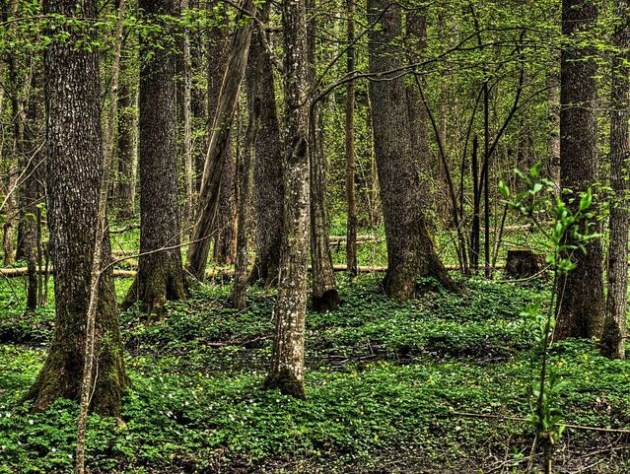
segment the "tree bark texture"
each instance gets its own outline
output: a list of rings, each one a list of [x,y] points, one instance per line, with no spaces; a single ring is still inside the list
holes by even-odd
[[[564,194],[564,199],[572,200],[568,208],[577,213],[579,202],[578,193],[585,191],[596,183],[598,174],[597,137],[595,108],[596,92],[596,65],[591,57],[594,51],[590,48],[576,44],[576,34],[583,34],[593,28],[597,17],[597,11],[594,3],[581,0],[562,0],[562,33],[572,41],[565,46],[561,53],[561,111],[560,115],[561,189],[571,189],[570,194]],[[558,292],[557,322],[554,335],[557,340],[573,337],[601,337],[605,308],[603,281],[602,242],[598,239],[586,245],[586,253],[572,250],[569,255],[578,267],[559,279]]]
[[[254,173],[254,199],[256,214],[256,257],[251,280],[262,282],[266,286],[277,284],[284,220],[283,210],[284,194],[284,187],[282,165],[282,145],[277,114],[272,61],[260,38],[261,30],[256,30],[252,39],[249,62],[248,81],[256,83],[248,89],[253,93],[255,105],[252,110],[257,114],[256,122],[260,125],[254,141],[255,168]],[[269,5],[261,11],[261,20],[265,22],[269,14]]]
[[[381,0],[370,0],[367,5],[370,21],[378,20],[378,27],[369,31],[369,54],[370,72],[374,74],[383,73],[370,83],[369,91],[371,100],[375,148],[388,251],[388,269],[384,282],[385,291],[391,297],[399,301],[407,300],[415,295],[417,278],[421,276],[435,276],[448,288],[455,289],[455,285],[447,274],[435,251],[433,242],[422,207],[423,198],[420,179],[411,148],[408,113],[404,79],[400,77],[389,76],[382,72],[401,66],[403,59],[400,55],[400,49],[396,42],[402,33],[401,7]]]
[[[55,286],[56,313],[55,328],[48,356],[42,369],[26,397],[33,400],[35,410],[43,410],[58,397],[79,400],[84,360],[85,336],[93,257],[95,246],[99,193],[103,162],[99,102],[99,73],[97,53],[89,53],[76,44],[84,35],[65,26],[70,31],[69,41],[51,43],[45,56],[46,98],[47,111],[48,197],[48,215],[51,237],[51,256],[56,269]],[[124,366],[118,323],[115,293],[111,269],[104,272],[100,280],[100,295],[96,321],[96,360],[94,365],[95,381],[91,405],[94,410],[107,415],[119,415],[122,393],[128,382]],[[45,14],[61,14],[68,18],[96,18],[97,2],[84,2],[82,8],[77,8],[75,1],[51,0],[45,3]],[[104,262],[108,262],[110,257],[109,239],[106,232],[101,254]]]
[[[125,307],[138,301],[142,309],[150,315],[162,316],[164,303],[168,300],[178,300],[187,297],[187,291],[180,250],[180,227],[178,196],[178,168],[177,164],[175,56],[170,50],[172,45],[164,45],[165,49],[157,49],[147,37],[141,42],[143,63],[140,74],[139,103],[140,206],[141,222],[138,273],[125,299]],[[161,0],[157,1],[141,0],[139,6],[148,21],[160,22],[158,15],[175,15],[179,9],[176,0]]]
[[[301,398],[305,398],[304,379],[304,346],[306,307],[310,196],[309,175],[309,84],[307,66],[307,28],[305,0],[284,0],[282,6],[282,19],[285,52],[284,65],[284,84],[286,111],[286,152],[283,166],[285,195],[284,204],[284,230],[277,302],[274,315],[276,326],[270,369],[265,385],[269,388],[278,388],[281,392]]]
[[[217,216],[220,209],[220,194],[225,175],[227,158],[226,151],[229,146],[230,127],[238,101],[240,86],[245,73],[253,25],[253,21],[247,21],[242,11],[236,21],[239,25],[232,42],[228,64],[224,74],[213,123],[211,135],[200,190],[198,208],[190,245],[188,251],[188,267],[191,273],[198,279],[203,279],[210,246],[210,238],[216,230],[216,225],[222,221],[222,216]],[[246,11],[253,11],[253,0],[245,0],[241,8]]]
[[[628,234],[630,227],[630,201],[628,197],[628,171],[630,167],[630,153],[628,124],[630,117],[630,69],[628,65],[630,60],[630,8],[627,0],[616,0],[615,5],[619,24],[615,31],[614,42],[619,51],[613,58],[611,96],[611,122],[610,139],[611,173],[610,184],[614,193],[610,208],[609,224],[610,228],[610,241],[608,255],[608,291],[606,305],[606,315],[602,340],[602,352],[612,358],[625,358],[628,278]]]

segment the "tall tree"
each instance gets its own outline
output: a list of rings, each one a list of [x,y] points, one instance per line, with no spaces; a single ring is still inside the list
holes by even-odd
[[[254,179],[254,200],[256,212],[256,257],[251,279],[255,281],[261,281],[265,286],[277,283],[284,220],[283,211],[284,189],[282,170],[282,146],[277,113],[272,60],[269,51],[264,47],[261,29],[257,29],[252,39],[249,60],[250,64],[248,81],[255,81],[255,86],[249,90],[254,94],[254,102],[253,113],[257,114],[256,121],[260,130],[255,134],[254,147],[255,162]],[[269,3],[260,13],[261,21],[267,21],[269,14]]]
[[[323,132],[323,120],[320,101],[312,104],[310,111],[309,131],[311,215],[311,254],[312,276],[312,298],[313,308],[318,311],[335,310],[339,305],[339,297],[335,285],[335,280],[329,241],[329,222],[325,196],[326,172],[326,161]],[[309,12],[309,19],[307,27],[307,34],[308,80],[313,88],[317,77],[316,71],[317,25],[315,10],[315,0],[307,0],[307,8]]]
[[[582,0],[562,0],[562,31],[567,40],[561,54],[561,110],[560,115],[561,189],[568,191],[563,197],[569,201],[569,208],[576,213],[579,205],[578,193],[583,192],[596,183],[598,172],[597,137],[595,108],[596,92],[596,67],[593,48],[584,45],[584,35],[592,33],[597,17],[597,8],[593,2]],[[603,282],[602,245],[599,239],[587,244],[586,252],[572,251],[570,255],[577,267],[561,278],[557,290],[558,294],[557,321],[554,337],[559,340],[569,337],[597,337],[601,335],[605,310]],[[566,243],[571,244],[570,236],[566,236]]]
[[[185,298],[187,293],[180,248],[180,228],[178,194],[176,119],[176,95],[175,56],[171,50],[172,43],[167,36],[158,38],[141,38],[141,57],[143,62],[140,74],[139,99],[140,208],[141,219],[140,240],[140,253],[137,275],[125,299],[125,307],[137,301],[148,314],[160,315],[167,300],[177,300]],[[157,25],[163,24],[163,15],[176,15],[178,11],[178,0],[140,0],[138,5],[146,19]],[[154,47],[157,40],[168,42],[159,48]]]
[[[309,239],[309,212],[310,206],[309,175],[309,84],[307,67],[307,24],[305,0],[284,0],[282,4],[282,21],[284,37],[284,84],[286,128],[287,132],[285,157],[283,165],[285,198],[284,203],[284,228],[277,302],[275,310],[275,334],[269,373],[265,383],[267,388],[278,388],[284,393],[301,398],[305,398],[304,379],[304,345],[306,310],[308,245]]]
[[[430,275],[437,277],[446,287],[454,289],[455,285],[447,274],[435,251],[433,242],[421,204],[423,200],[420,180],[409,138],[410,128],[404,80],[399,73],[386,73],[400,67],[404,60],[398,40],[402,34],[401,7],[383,0],[368,0],[368,13],[370,22],[375,22],[377,27],[369,31],[369,55],[370,73],[377,75],[377,79],[370,82],[369,93],[371,98],[375,148],[381,199],[384,216],[388,254],[388,267],[384,282],[384,289],[391,298],[401,301],[414,297],[416,287],[416,280],[419,276]]]
[[[46,102],[47,109],[48,207],[52,258],[56,272],[55,280],[56,324],[48,356],[35,382],[25,398],[35,400],[35,409],[42,410],[58,397],[79,400],[83,375],[87,319],[95,249],[102,247],[101,261],[106,265],[110,257],[109,238],[105,230],[103,245],[96,245],[98,221],[99,196],[103,171],[103,152],[101,134],[98,53],[85,47],[91,33],[74,25],[97,18],[97,1],[85,1],[80,4],[67,0],[47,0],[44,5],[45,15],[60,15],[67,20],[60,28],[68,36],[61,41],[56,33],[50,33],[53,39],[45,54]],[[102,414],[119,415],[122,393],[128,382],[124,367],[112,273],[110,269],[103,272],[99,280],[99,294],[95,328],[95,350],[99,355],[92,368],[98,374],[93,385],[92,408]]]
[[[628,172],[630,168],[630,150],[628,125],[630,116],[630,8],[627,0],[616,0],[615,5],[618,24],[614,35],[614,45],[619,49],[613,58],[611,94],[611,121],[610,140],[611,172],[610,183],[615,195],[610,207],[610,242],[608,254],[608,292],[606,306],[606,315],[602,343],[603,353],[613,358],[625,358],[628,276],[628,234],[630,227],[630,207],[628,179]]]

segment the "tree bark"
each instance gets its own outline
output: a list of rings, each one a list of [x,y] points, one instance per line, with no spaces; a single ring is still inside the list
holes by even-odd
[[[91,53],[75,43],[83,39],[83,34],[66,25],[70,38],[63,42],[52,41],[45,56],[46,99],[48,113],[47,122],[48,186],[48,215],[51,237],[51,255],[57,272],[55,280],[56,320],[54,334],[46,361],[25,399],[34,400],[34,409],[43,410],[59,397],[79,400],[83,373],[85,340],[93,261],[96,244],[100,181],[103,170],[103,153],[101,136],[98,56],[96,52]],[[125,370],[118,324],[115,294],[111,270],[103,272],[99,286],[99,302],[95,325],[95,348],[99,356],[94,367],[96,376],[91,403],[92,409],[106,415],[119,415],[122,393],[128,382]],[[51,0],[45,3],[45,14],[60,14],[68,18],[97,18],[97,1],[84,2],[78,9],[75,1]],[[107,264],[110,252],[108,235],[105,231],[101,259]]]
[[[323,123],[320,102],[311,105],[309,124],[310,181],[311,207],[311,261],[313,270],[312,279],[312,307],[317,311],[328,311],[337,309],[339,305],[339,297],[336,288],[329,242],[329,223],[325,197],[326,163],[323,135]],[[316,0],[307,0],[307,8],[310,14],[307,29],[308,82],[313,88],[317,79],[316,70],[316,43],[317,25],[315,12]]]
[[[260,126],[254,142],[255,167],[254,174],[254,197],[257,227],[256,234],[256,257],[252,274],[250,280],[262,282],[266,286],[277,284],[284,223],[283,209],[284,191],[282,164],[282,146],[276,106],[272,61],[259,36],[261,32],[257,29],[252,40],[249,60],[251,65],[248,80],[255,82],[255,87],[249,89],[254,95],[256,121]],[[261,12],[261,21],[267,21],[269,13],[268,4]]]
[[[124,307],[127,307],[137,301],[150,318],[162,316],[164,303],[168,300],[178,300],[187,297],[186,282],[181,260],[177,160],[176,117],[175,55],[169,52],[169,44],[163,49],[157,49],[148,38],[142,38],[141,45],[143,65],[140,75],[139,103],[140,207],[141,220],[140,239],[140,252],[138,273],[125,299]],[[177,15],[178,7],[176,0],[161,0],[157,1],[141,0],[139,6],[147,20],[160,23],[159,15]]]
[[[608,292],[606,304],[606,315],[602,339],[602,353],[611,358],[625,359],[628,276],[628,234],[630,227],[630,218],[628,193],[629,189],[627,178],[630,165],[630,153],[628,124],[630,117],[630,69],[628,65],[630,60],[630,8],[627,0],[616,0],[615,7],[619,23],[614,34],[614,45],[619,49],[613,58],[612,68],[610,149],[611,159],[611,173],[610,184],[613,191],[613,199],[610,206],[610,241],[608,255]]]
[[[138,154],[136,130],[138,123],[136,111],[137,94],[135,88],[123,82],[119,96],[119,107],[117,127],[118,179],[116,185],[116,200],[118,208],[117,218],[122,219],[131,219],[134,215],[134,209]]]
[[[309,189],[309,86],[307,66],[306,0],[284,0],[282,6],[282,21],[284,37],[284,92],[286,108],[286,121],[287,137],[285,159],[283,168],[285,189],[284,210],[284,230],[277,303],[275,310],[275,334],[269,373],[265,383],[267,388],[278,388],[282,392],[300,398],[305,398],[304,379],[304,346],[306,307],[310,196]]]
[[[197,279],[203,279],[210,246],[210,238],[218,223],[217,214],[219,209],[220,193],[224,180],[227,157],[225,151],[229,146],[229,131],[237,103],[241,83],[245,73],[253,24],[241,12],[236,22],[240,25],[234,36],[227,68],[224,75],[211,134],[200,191],[198,208],[190,245],[188,251],[188,269]],[[242,7],[244,11],[253,11],[253,0],[244,0]]]
[[[403,78],[382,73],[401,66],[402,60],[396,41],[402,33],[401,7],[382,0],[369,0],[368,5],[369,21],[377,21],[377,28],[369,31],[369,53],[370,73],[381,75],[371,82],[369,89],[371,101],[376,157],[386,232],[388,255],[388,270],[383,283],[386,294],[398,301],[404,301],[415,296],[417,278],[421,276],[434,276],[449,289],[457,288],[446,272],[435,251],[433,242],[421,204],[423,200],[420,180],[412,153],[409,137],[409,119]]]
[[[562,0],[562,31],[569,41],[561,52],[561,112],[560,116],[561,144],[561,189],[571,191],[563,197],[570,200],[568,206],[573,213],[577,212],[579,203],[578,193],[585,191],[596,183],[598,172],[597,139],[595,106],[596,94],[596,64],[592,58],[594,51],[590,48],[576,44],[576,33],[583,34],[593,29],[597,16],[597,11],[594,3],[581,0]],[[577,264],[576,268],[561,278],[558,287],[557,322],[554,335],[556,340],[572,337],[601,337],[605,307],[603,285],[602,242],[598,239],[586,245],[586,252],[572,251],[566,254]],[[571,244],[569,236],[564,243]]]

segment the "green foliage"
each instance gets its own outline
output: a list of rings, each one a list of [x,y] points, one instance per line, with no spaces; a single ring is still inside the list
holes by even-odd
[[[169,316],[164,320],[147,327],[133,308],[121,316],[127,365],[133,384],[124,401],[125,428],[118,428],[113,420],[92,416],[89,423],[89,464],[93,472],[154,473],[232,471],[239,469],[260,472],[357,472],[357,465],[381,467],[395,459],[416,472],[425,472],[438,465],[457,471],[468,465],[486,466],[487,449],[506,452],[518,464],[531,443],[526,424],[508,420],[528,415],[538,321],[521,317],[521,308],[532,301],[543,310],[549,294],[548,284],[538,280],[526,285],[472,279],[467,294],[454,295],[440,291],[431,281],[420,282],[427,291],[421,299],[401,306],[390,301],[379,290],[379,275],[368,275],[351,282],[340,276],[338,283],[343,304],[335,313],[309,313],[307,332],[307,401],[261,390],[270,352],[272,291],[252,288],[251,305],[241,313],[228,307],[230,285],[206,285],[195,288],[190,301],[169,303]],[[0,433],[0,472],[71,472],[77,408],[71,401],[58,401],[45,413],[29,414],[29,406],[18,403],[43,363],[45,352],[26,344],[0,345]],[[560,406],[571,422],[603,426],[623,426],[630,418],[629,376],[623,362],[603,360],[587,342],[555,345],[550,356],[557,379],[566,381],[549,400],[550,421]],[[22,290],[18,289],[10,311],[5,311],[7,299],[2,299],[0,322],[4,327],[21,323]],[[49,306],[30,318],[31,325],[49,333],[52,314]],[[470,419],[454,414],[459,412],[486,414],[509,419]],[[590,435],[572,434],[572,443],[592,443]]]

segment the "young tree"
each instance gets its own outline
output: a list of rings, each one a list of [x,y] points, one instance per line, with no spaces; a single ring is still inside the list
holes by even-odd
[[[606,315],[602,340],[602,352],[612,358],[625,358],[628,278],[628,233],[630,228],[628,172],[630,168],[630,153],[628,124],[630,117],[630,10],[627,0],[617,0],[615,4],[618,24],[614,36],[614,44],[618,50],[614,57],[612,66],[610,143],[611,165],[611,186],[614,192],[614,198],[610,207],[610,242],[608,254],[608,292],[606,306]]]
[[[448,276],[435,251],[424,212],[422,208],[422,189],[410,141],[410,128],[404,80],[399,73],[386,73],[403,65],[400,46],[397,42],[402,34],[401,6],[381,0],[369,0],[368,5],[369,22],[377,22],[377,27],[369,31],[369,55],[370,73],[378,76],[370,84],[369,91],[371,99],[375,149],[381,198],[384,216],[388,254],[388,267],[383,286],[389,296],[399,301],[403,301],[413,297],[416,289],[416,280],[419,276],[430,275],[437,277],[447,288],[455,289],[455,285]]]
[[[275,335],[269,373],[265,383],[267,388],[279,388],[282,392],[301,398],[305,398],[304,381],[304,335],[305,331],[310,198],[309,187],[309,86],[307,66],[307,41],[305,0],[284,0],[282,4],[282,19],[285,52],[284,63],[284,87],[286,110],[286,151],[283,165],[285,198],[284,203],[284,226],[277,302],[275,310]]]
[[[57,33],[51,32],[52,41],[45,54],[46,102],[47,107],[48,207],[52,258],[55,268],[56,325],[48,356],[26,399],[34,400],[36,410],[42,410],[59,397],[79,400],[83,375],[86,327],[98,223],[99,194],[103,167],[103,153],[101,133],[98,53],[88,51],[85,45],[91,34],[74,25],[75,20],[84,24],[97,17],[97,1],[87,1],[80,4],[69,0],[48,0],[44,5],[46,15],[60,15],[68,21],[58,28],[69,37],[60,41]],[[103,272],[99,281],[99,297],[95,327],[95,346],[98,357],[92,369],[100,376],[95,378],[90,407],[105,415],[119,415],[122,393],[128,382],[124,366],[111,268]],[[109,239],[105,231],[101,260],[105,266],[110,256]]]
[[[585,35],[592,31],[597,17],[597,9],[593,2],[582,0],[562,0],[562,30],[567,42],[561,53],[561,111],[560,115],[561,189],[571,191],[563,197],[569,200],[569,208],[576,212],[579,205],[578,193],[583,192],[596,183],[598,172],[597,137],[595,108],[596,92],[596,66],[593,56],[593,49],[582,45]],[[571,257],[577,267],[560,280],[557,290],[558,294],[557,322],[554,338],[558,340],[570,337],[597,337],[601,335],[605,310],[603,282],[602,246],[599,239],[588,244],[585,251],[572,251]],[[568,235],[566,244],[571,243]]]
[[[139,99],[140,208],[141,219],[140,240],[140,253],[137,275],[125,299],[125,307],[139,300],[142,308],[149,314],[160,315],[167,300],[177,300],[185,298],[187,293],[180,248],[180,227],[178,195],[176,111],[175,55],[172,50],[172,43],[167,37],[141,38],[141,57],[143,62],[140,74]],[[179,3],[175,0],[140,0],[138,5],[145,19],[160,25],[162,15],[177,15]],[[157,40],[166,41],[161,48],[154,47]]]

